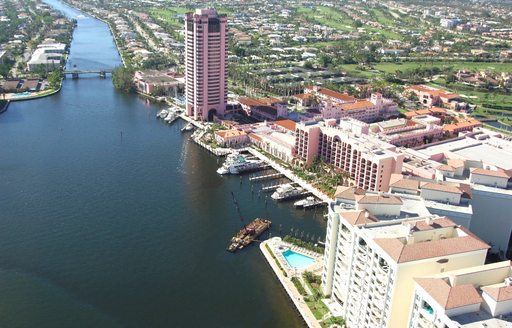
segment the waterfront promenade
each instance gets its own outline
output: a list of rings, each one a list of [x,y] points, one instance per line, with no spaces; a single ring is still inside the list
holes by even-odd
[[[282,286],[307,325],[311,328],[321,328],[321,326],[310,309],[305,302],[302,295],[300,295],[296,288],[291,280],[292,276],[290,275],[285,277],[282,270],[278,266],[275,261],[273,257],[269,252],[266,246],[276,242],[280,241],[280,238],[273,238],[260,243],[259,247],[266,260],[270,266]]]

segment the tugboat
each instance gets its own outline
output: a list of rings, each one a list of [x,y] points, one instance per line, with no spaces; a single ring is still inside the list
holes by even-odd
[[[226,250],[233,253],[244,248],[248,246],[255,240],[264,232],[271,227],[271,221],[267,219],[257,218],[250,223],[246,225],[234,235],[231,239],[230,243]],[[244,218],[241,214],[239,206],[233,192],[231,192],[232,198],[238,213],[242,222],[244,222]]]

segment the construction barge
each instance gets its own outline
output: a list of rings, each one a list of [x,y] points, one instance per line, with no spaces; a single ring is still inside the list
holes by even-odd
[[[271,221],[266,219],[256,218],[256,219],[242,228],[236,235],[232,237],[231,242],[226,250],[233,253],[240,250],[249,245],[271,226]]]

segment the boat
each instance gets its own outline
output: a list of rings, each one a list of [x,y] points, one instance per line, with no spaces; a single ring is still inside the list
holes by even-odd
[[[181,129],[182,132],[186,131],[190,131],[194,129],[194,125],[193,124],[189,122],[188,124]]]
[[[323,201],[319,200],[312,196],[309,196],[304,199],[298,201],[294,203],[294,206],[298,208],[302,208],[306,209],[315,207],[323,205],[324,203]]]
[[[229,245],[228,246],[227,251],[231,252],[235,252],[244,248],[248,246],[257,238],[271,226],[271,221],[266,219],[257,218],[245,226],[232,237]]]
[[[309,196],[305,198],[298,201],[294,203],[294,206],[299,208],[311,206],[317,202],[313,196]]]
[[[156,116],[158,117],[156,118],[166,118],[169,113],[169,110],[165,109],[162,109],[162,110],[158,112]]]
[[[300,187],[295,187],[290,184],[285,184],[277,188],[275,192],[271,195],[272,199],[280,201],[281,200],[285,200],[299,197],[303,195],[304,195],[304,189]]]
[[[217,171],[218,174],[239,174],[241,173],[259,169],[264,165],[264,161],[253,159],[249,159],[248,156],[235,152],[236,153],[229,154],[223,164]]]
[[[168,122],[169,124],[175,121],[178,117],[178,115],[174,112],[169,112],[169,113],[164,119],[164,121]]]

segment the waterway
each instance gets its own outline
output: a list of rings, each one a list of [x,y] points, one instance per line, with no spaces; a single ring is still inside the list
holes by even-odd
[[[14,103],[0,117],[0,327],[297,327],[302,323],[256,246],[234,255],[225,251],[230,236],[242,226],[230,197],[230,192],[234,191],[246,220],[267,215],[274,223],[271,233],[288,232],[292,227],[317,236],[324,234],[325,226],[322,216],[293,209],[290,203],[278,204],[257,197],[258,184],[254,186],[255,194],[247,177],[221,177],[216,174],[217,159],[190,141],[181,131],[182,121],[170,126],[154,119],[159,107],[133,95],[120,94],[113,89],[110,79],[90,78],[65,81],[61,92],[54,96],[34,101]],[[119,65],[120,61],[107,26],[91,17],[79,18],[71,48],[70,64],[82,69],[109,68]],[[46,0],[73,18],[82,14],[54,0]]]

